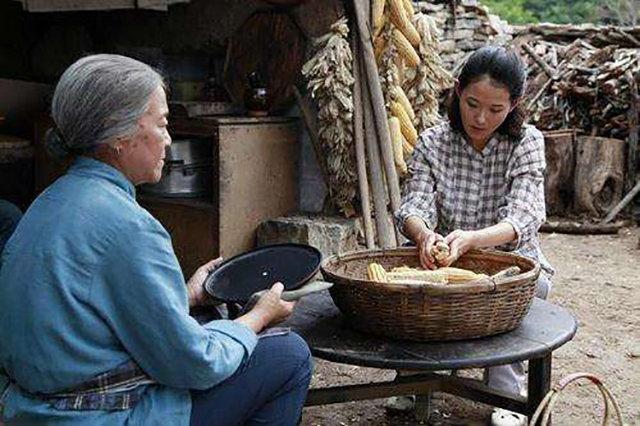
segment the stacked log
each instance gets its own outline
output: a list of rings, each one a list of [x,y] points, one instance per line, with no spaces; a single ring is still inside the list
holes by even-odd
[[[595,136],[622,139],[626,139],[629,134],[629,121],[627,115],[630,106],[632,94],[632,80],[640,78],[640,63],[638,48],[622,48],[614,44],[599,48],[583,39],[577,39],[568,44],[561,44],[525,35],[515,40],[514,44],[522,47],[523,53],[529,63],[529,84],[526,97],[532,122],[541,130],[549,130],[565,128],[574,128]]]

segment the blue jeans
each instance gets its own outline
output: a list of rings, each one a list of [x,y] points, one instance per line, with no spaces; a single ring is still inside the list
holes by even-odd
[[[1,254],[8,240],[17,226],[22,216],[21,211],[14,205],[4,200],[0,200],[0,254]]]
[[[204,391],[191,391],[192,403],[191,426],[271,425],[293,426],[298,423],[306,397],[312,371],[312,359],[306,342],[296,334],[291,332],[285,335],[262,337],[259,341],[251,357],[242,364],[233,376],[216,386]]]

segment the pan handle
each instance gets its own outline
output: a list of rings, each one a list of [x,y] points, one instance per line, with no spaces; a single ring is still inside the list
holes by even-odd
[[[331,288],[334,284],[329,282],[319,281],[313,281],[295,290],[288,291],[282,292],[281,299],[285,301],[293,301],[298,299],[309,294],[325,290]]]
[[[281,299],[285,301],[293,301],[309,294],[325,290],[331,288],[334,284],[323,281],[313,281],[295,290],[285,291],[281,294]],[[268,290],[263,290],[253,294],[245,305],[242,310],[241,315],[250,311],[258,301]]]

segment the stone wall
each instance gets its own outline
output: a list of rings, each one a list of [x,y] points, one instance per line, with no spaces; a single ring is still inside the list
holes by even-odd
[[[435,0],[435,1],[422,1],[414,2],[416,10],[434,17],[438,20],[439,27],[443,32],[440,39],[441,55],[446,68],[454,72],[473,51],[488,44],[496,44],[503,45],[509,43],[512,39],[512,29],[510,25],[495,15],[490,14],[488,8],[484,6],[477,0],[459,0],[454,16],[450,1]]]

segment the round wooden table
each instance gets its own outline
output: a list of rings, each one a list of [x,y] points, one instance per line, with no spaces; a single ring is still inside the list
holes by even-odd
[[[418,370],[421,374],[398,377],[395,381],[314,389],[310,389],[307,401],[307,406],[412,394],[422,396],[416,415],[424,420],[428,417],[430,392],[442,391],[525,414],[530,417],[550,388],[552,352],[573,338],[577,328],[577,322],[570,313],[561,307],[536,298],[521,325],[511,332],[478,339],[442,342],[416,342],[397,340],[359,332],[350,327],[347,320],[333,303],[327,291],[307,296],[300,300],[292,315],[285,324],[305,338],[314,356],[334,362],[385,369]],[[435,371],[480,368],[511,363],[517,361],[529,361],[528,398],[489,389],[478,380],[458,377],[454,374],[435,373]]]

